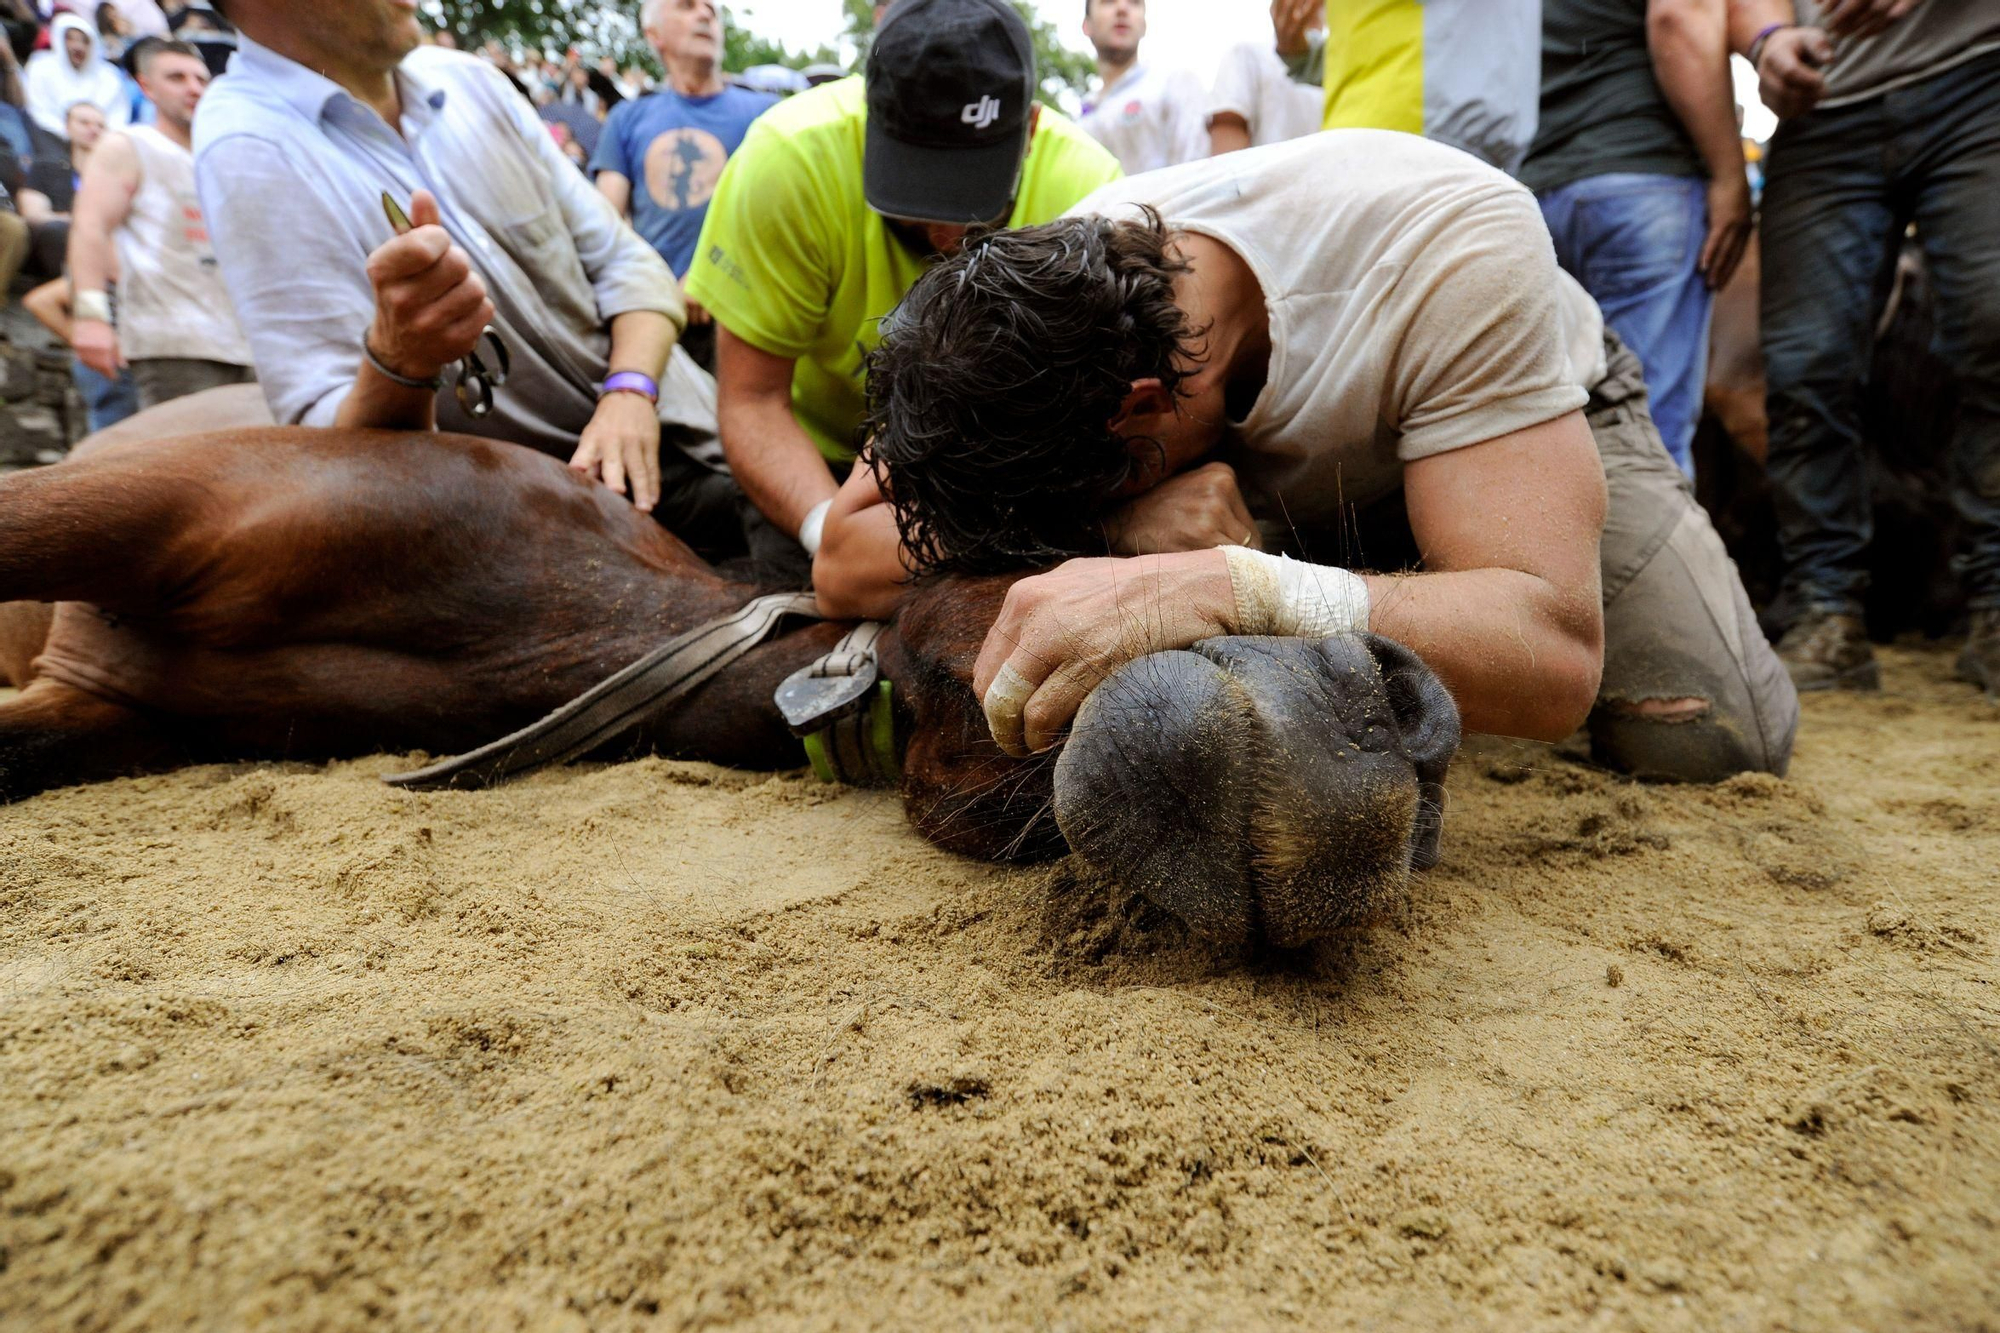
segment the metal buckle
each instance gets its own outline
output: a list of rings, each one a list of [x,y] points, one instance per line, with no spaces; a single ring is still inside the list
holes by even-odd
[[[856,785],[882,785],[896,782],[900,771],[890,682],[881,677],[874,646],[885,627],[876,621],[857,624],[827,654],[783,680],[773,698],[791,731],[802,740],[812,769],[824,781],[841,781]]]
[[[775,692],[775,701],[793,734],[802,738],[864,708],[879,677],[874,645],[886,626],[879,622],[861,622],[848,631],[830,650],[808,666],[787,677]]]
[[[816,675],[819,664],[815,663],[788,676],[776,690],[775,701],[791,732],[801,738],[826,728],[834,722],[863,710],[874,693],[880,670],[871,656],[848,675]]]

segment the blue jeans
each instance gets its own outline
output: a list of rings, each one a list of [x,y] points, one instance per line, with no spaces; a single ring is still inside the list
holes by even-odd
[[[1706,182],[1703,178],[1634,173],[1607,173],[1554,187],[1538,196],[1561,265],[1597,300],[1607,323],[1641,360],[1654,419],[1665,447],[1684,474],[1692,475],[1691,442],[1700,416],[1705,378],[1712,293],[1695,267],[1707,232]]]
[[[85,405],[88,428],[93,433],[134,415],[139,409],[138,391],[129,371],[123,371],[116,380],[105,377],[72,356],[73,380]]]
[[[1958,383],[1960,405],[1948,452],[1951,498],[1966,527],[1966,549],[1953,561],[1972,608],[2000,607],[2000,225],[2000,52],[1857,104],[1815,112],[1780,126],[1771,145],[1762,213],[1761,341],[1767,369],[1768,461],[1786,570],[1785,599],[1796,607],[1860,612],[1868,581],[1863,555],[1874,534],[1860,423],[1861,387],[1870,365],[1878,289],[1911,221],[1925,255],[1937,302],[1935,349]]]

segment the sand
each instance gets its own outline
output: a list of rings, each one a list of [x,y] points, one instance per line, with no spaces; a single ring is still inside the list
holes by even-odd
[[[1884,695],[1809,699],[1793,778],[1745,777],[1711,790],[1629,786],[1534,745],[1478,742],[1455,768],[1443,864],[1350,941],[1292,957],[1214,957],[1171,922],[1062,866],[1001,871],[934,851],[906,829],[894,798],[663,760],[568,770],[494,793],[401,794],[373,780],[402,761],[215,767],[54,793],[0,811],[0,1328],[851,1328],[2000,1329],[2000,710],[1954,682],[1938,648],[1888,651]]]

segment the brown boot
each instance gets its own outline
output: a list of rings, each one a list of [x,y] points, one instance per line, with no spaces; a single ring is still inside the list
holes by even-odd
[[[1789,628],[1775,648],[1799,692],[1834,689],[1873,690],[1880,689],[1880,672],[1860,615],[1822,609],[1809,610]]]
[[[1959,676],[1983,688],[1990,697],[2000,700],[2000,608],[1986,608],[1973,612],[1968,640],[1957,660],[1956,667]]]

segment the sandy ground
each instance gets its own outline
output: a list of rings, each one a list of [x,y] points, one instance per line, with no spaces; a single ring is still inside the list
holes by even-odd
[[[1350,942],[1297,957],[1219,958],[1188,945],[1178,927],[1061,867],[1003,872],[937,853],[905,829],[893,798],[665,761],[562,772],[498,793],[411,796],[373,781],[390,763],[222,767],[54,793],[0,812],[0,1326],[10,1329],[777,1327],[1859,1329],[2000,1329],[2000,711],[1952,682],[1941,650],[1890,651],[1885,695],[1810,699],[1794,777],[1697,790],[1625,786],[1538,747],[1482,742],[1456,768],[1443,865]]]

